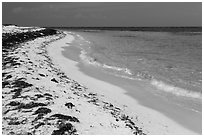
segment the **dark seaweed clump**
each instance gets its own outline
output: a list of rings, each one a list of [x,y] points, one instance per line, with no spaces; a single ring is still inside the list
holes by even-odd
[[[49,29],[43,29],[45,30],[41,30],[33,32],[17,33],[8,33],[2,34],[2,48],[3,50],[6,49],[14,47],[14,45],[25,42],[25,41],[32,40],[39,37],[51,35],[57,34],[57,30]]]
[[[8,56],[9,54],[9,52],[13,52],[14,51],[18,48],[19,44],[30,40],[33,40],[39,37],[51,35],[57,34],[57,30],[49,29],[43,29],[45,30],[41,30],[33,32],[17,33],[3,33],[2,36],[2,68],[4,69],[8,67],[13,67],[21,64],[20,63],[16,61],[19,59],[12,56]]]
[[[19,44],[27,41],[35,39],[39,37],[57,34],[59,32],[56,30],[50,29],[46,28],[48,29],[45,29],[33,32],[30,31],[21,33],[3,33],[2,36],[2,69],[3,71],[8,68],[16,68],[22,64],[22,62],[19,62],[19,58],[16,57],[12,54],[16,52],[15,51],[19,46]],[[33,86],[32,84],[25,82],[25,80],[24,78],[20,79],[17,79],[12,81],[10,80],[13,76],[3,72],[2,75],[2,88],[11,87],[16,89],[10,91],[14,93],[13,98],[14,99],[20,96],[21,94],[22,89],[25,88]]]
[[[76,134],[77,131],[71,123],[65,123],[63,122],[59,124],[59,129],[58,130],[54,130],[52,134],[53,135],[67,135],[65,134],[69,135],[73,135]]]
[[[73,122],[79,122],[79,120],[75,117],[61,114],[55,114],[50,117],[55,117],[59,119],[66,120]]]
[[[51,109],[43,107],[39,108],[38,110],[36,110],[34,114],[46,114],[51,113]]]
[[[66,107],[70,109],[71,109],[76,105],[74,105],[70,102],[69,102],[65,104]]]

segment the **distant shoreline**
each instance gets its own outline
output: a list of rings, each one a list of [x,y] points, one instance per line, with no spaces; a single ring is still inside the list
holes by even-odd
[[[157,32],[202,32],[202,27],[48,27],[50,28],[57,29],[61,29],[78,30],[88,30],[86,31],[91,30],[110,30],[127,31],[148,31],[152,32],[150,31]]]

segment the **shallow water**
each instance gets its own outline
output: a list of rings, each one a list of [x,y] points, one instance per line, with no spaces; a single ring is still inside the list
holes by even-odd
[[[123,31],[94,31],[92,32],[76,32],[78,38],[78,42],[81,40],[80,47],[84,50],[81,55],[81,59],[93,65],[103,67],[104,71],[106,71],[115,75],[132,79],[138,79],[149,80],[152,85],[161,90],[179,95],[197,98],[201,98],[202,87],[201,83],[202,83],[202,34],[198,32],[197,33],[193,32],[178,33],[166,32],[145,32]]]

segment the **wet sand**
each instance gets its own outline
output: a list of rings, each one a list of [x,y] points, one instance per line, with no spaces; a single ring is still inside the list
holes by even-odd
[[[133,81],[121,78],[106,74],[92,66],[86,65],[77,62],[78,60],[79,50],[69,45],[72,43],[67,44],[66,39],[61,40],[60,44],[53,43],[48,49],[48,51],[56,51],[54,52],[48,52],[53,59],[53,60],[67,75],[97,92],[104,95],[112,101],[117,103],[121,105],[126,105],[128,110],[133,116],[137,116],[143,127],[151,134],[200,134],[202,121],[201,122],[202,114],[199,112],[195,112],[182,107],[177,106],[164,98],[158,94],[154,94],[158,92],[146,83],[139,81]],[[72,37],[74,40],[73,36],[68,35],[68,37]]]

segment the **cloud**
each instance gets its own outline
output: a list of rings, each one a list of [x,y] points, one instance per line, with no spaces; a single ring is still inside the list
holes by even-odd
[[[66,22],[67,24],[76,25],[79,21],[80,25],[87,25],[96,24],[103,25],[105,24],[115,26],[119,25],[134,26],[152,26],[156,26],[167,25],[165,26],[173,25],[198,26],[202,23],[202,3],[140,3],[110,3],[99,3],[69,2],[34,2],[25,2],[20,3],[4,3],[2,9],[3,7],[3,12],[4,20],[8,18],[8,21],[16,19],[24,21],[26,19],[31,20],[34,22],[37,20],[41,21],[42,20],[52,22],[55,20],[56,26],[62,22]]]

